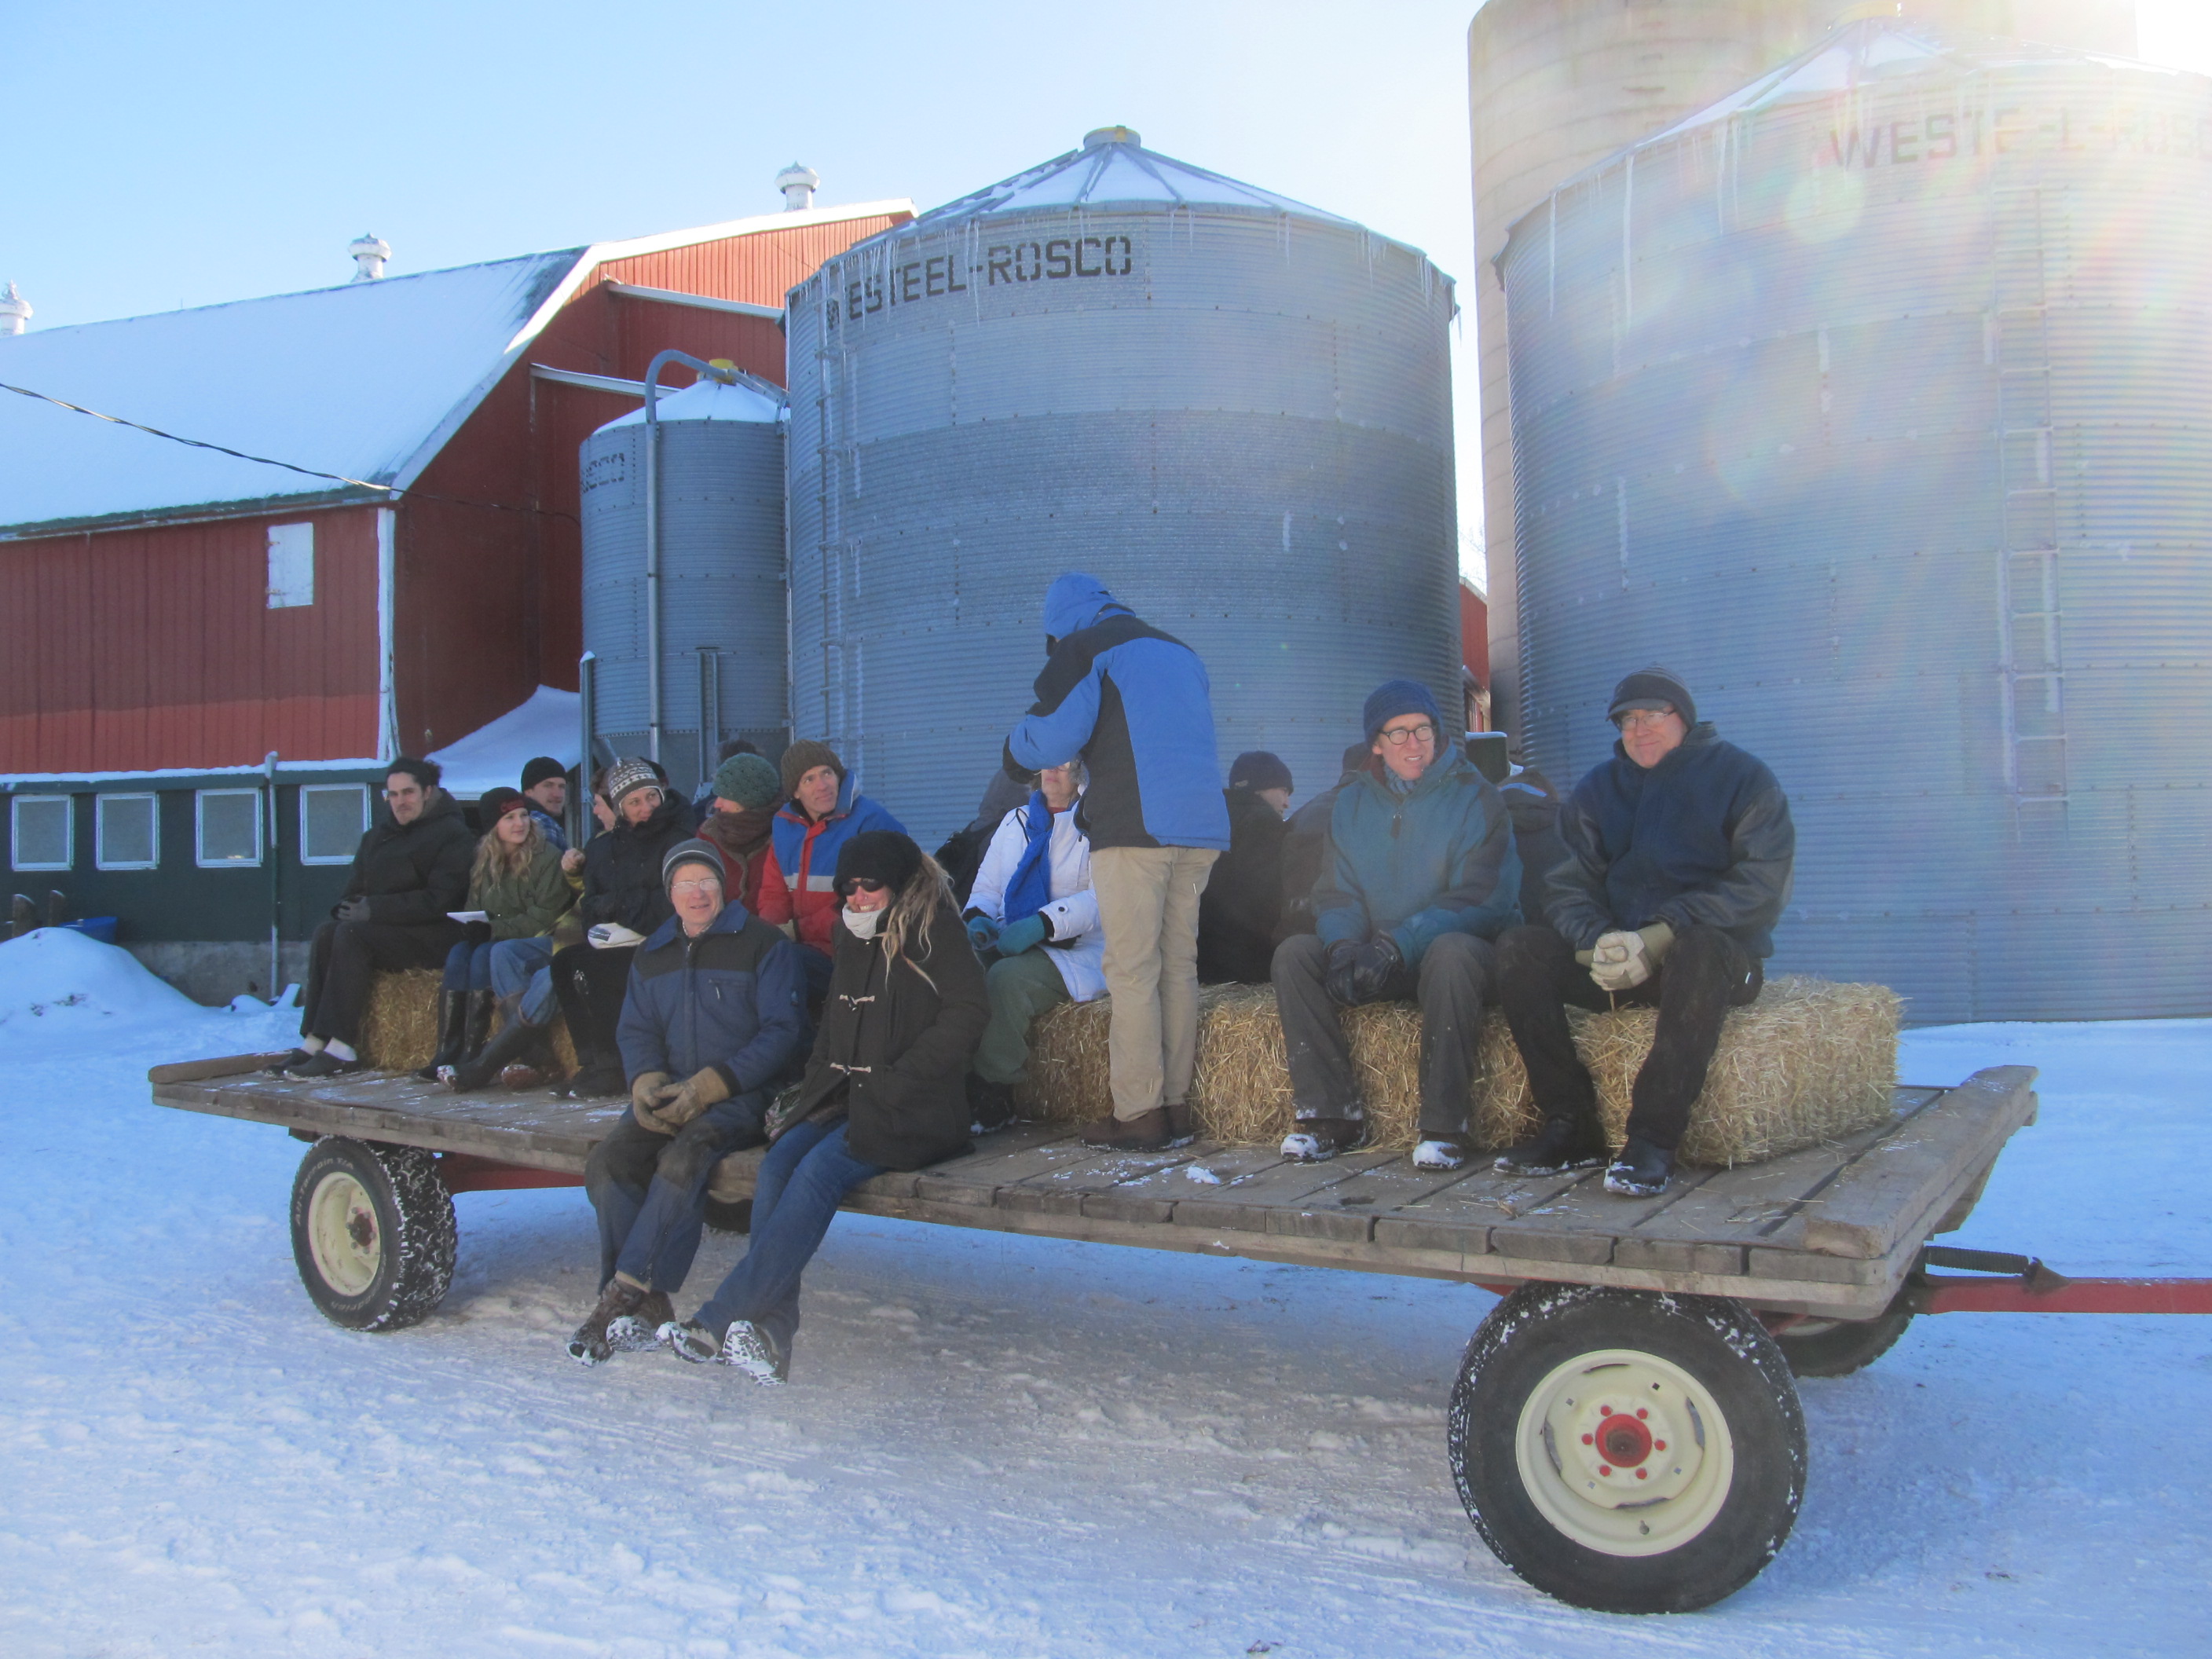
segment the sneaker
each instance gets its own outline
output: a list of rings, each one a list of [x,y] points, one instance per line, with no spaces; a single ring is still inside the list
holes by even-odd
[[[1632,1136],[1607,1170],[1604,1181],[1605,1190],[1613,1194],[1633,1197],[1652,1197],[1662,1194],[1670,1180],[1674,1157],[1672,1152]]]
[[[668,1346],[678,1358],[695,1364],[714,1363],[719,1358],[721,1345],[708,1328],[695,1320],[678,1322],[672,1319],[660,1326],[656,1334],[659,1341]]]
[[[1565,1116],[1549,1117],[1537,1134],[1512,1146],[1496,1158],[1493,1167],[1499,1172],[1516,1175],[1548,1176],[1596,1166],[1605,1162],[1607,1151],[1602,1134],[1594,1124],[1587,1125]]]
[[[1448,1171],[1461,1169],[1468,1161],[1471,1152],[1463,1139],[1456,1136],[1437,1136],[1422,1139],[1413,1153],[1412,1163],[1415,1169],[1436,1171]]]
[[[1112,1115],[1085,1125],[1079,1132],[1081,1140],[1093,1146],[1121,1151],[1158,1151],[1170,1145],[1168,1115],[1164,1108],[1157,1108],[1133,1119],[1123,1120]]]
[[[361,1059],[342,1060],[325,1049],[295,1065],[288,1066],[283,1074],[295,1080],[313,1080],[360,1073],[368,1069],[367,1063]]]
[[[1309,1163],[1325,1161],[1342,1152],[1352,1151],[1364,1143],[1365,1126],[1364,1118],[1301,1117],[1296,1120],[1298,1127],[1282,1141],[1280,1155],[1291,1162]]]
[[[1167,1114],[1169,1146],[1178,1147],[1190,1144],[1198,1137],[1193,1110],[1188,1102],[1166,1103],[1163,1109]]]
[[[720,1361],[740,1370],[758,1385],[780,1386],[787,1382],[786,1358],[768,1332],[750,1321],[733,1321],[726,1334],[719,1356]]]
[[[609,1328],[617,1318],[639,1312],[648,1293],[617,1278],[608,1281],[596,1306],[578,1328],[566,1345],[569,1356],[586,1366],[602,1363],[612,1356],[613,1348],[609,1340]]]
[[[609,1320],[605,1326],[605,1343],[611,1351],[620,1352],[642,1352],[658,1346],[659,1328],[674,1317],[671,1299],[665,1292],[657,1290],[646,1292],[634,1311],[619,1315]]]

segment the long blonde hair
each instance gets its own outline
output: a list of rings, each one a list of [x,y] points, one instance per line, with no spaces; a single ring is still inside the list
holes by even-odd
[[[498,835],[497,821],[482,836],[469,879],[471,890],[501,874],[518,874],[526,870],[550,845],[537,818],[526,811],[529,832],[520,843],[508,844]]]
[[[890,904],[878,933],[885,951],[886,972],[893,961],[902,955],[915,972],[934,990],[934,981],[920,963],[932,951],[931,930],[940,906],[957,909],[949,874],[933,857],[924,852],[919,868]]]

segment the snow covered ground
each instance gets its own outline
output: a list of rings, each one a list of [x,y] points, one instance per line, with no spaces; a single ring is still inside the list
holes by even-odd
[[[2201,1654],[2212,1530],[2197,1431],[2212,1400],[2212,1322],[1961,1315],[1918,1322],[1887,1358],[1856,1377],[1804,1384],[1812,1479],[1793,1540],[1750,1589],[1705,1614],[1639,1620],[1578,1613],[1541,1599],[1492,1560],[1459,1510],[1443,1458],[1443,1401],[1464,1343],[1491,1298],[1465,1287],[840,1218],[809,1281],[793,1386],[778,1393],[650,1353],[584,1371],[558,1346],[590,1300],[595,1249],[579,1190],[464,1195],[459,1275],[441,1312],[409,1332],[364,1337],[322,1321],[296,1283],[284,1218],[298,1145],[274,1129],[153,1108],[143,1076],[152,1061],[281,1045],[289,1015],[195,1010],[106,946],[47,933],[0,946],[0,1052],[9,1149],[0,1249],[0,1653],[9,1655],[1331,1655]],[[1943,1084],[2001,1060],[2043,1066],[2041,1122],[2015,1139],[1960,1242],[2033,1250],[2069,1270],[2212,1274],[2204,1170],[2212,1166],[2212,1021],[1923,1030],[1907,1039],[1905,1077]],[[687,1305],[743,1246],[711,1239]]]

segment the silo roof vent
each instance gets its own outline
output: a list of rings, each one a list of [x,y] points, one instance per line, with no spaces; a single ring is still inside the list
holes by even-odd
[[[370,232],[349,244],[348,251],[358,266],[352,281],[358,282],[378,280],[384,276],[386,264],[391,256],[392,249],[388,244]]]
[[[15,283],[11,280],[6,285],[3,295],[0,295],[0,337],[11,337],[21,334],[29,318],[33,313],[31,304],[22,298]]]
[[[1087,151],[1109,144],[1121,143],[1141,147],[1141,136],[1134,130],[1121,125],[1095,129],[1085,134],[1082,142],[1082,149]]]
[[[804,210],[811,207],[814,193],[821,184],[820,176],[811,169],[795,161],[776,176],[775,184],[785,195],[787,211]]]
[[[1136,131],[1111,125],[1085,134],[1082,147],[921,215],[912,225],[897,228],[902,237],[919,229],[947,229],[971,219],[1002,214],[1119,204],[1254,212],[1273,216],[1285,215],[1337,225],[1352,222],[1307,204],[1145,149]]]

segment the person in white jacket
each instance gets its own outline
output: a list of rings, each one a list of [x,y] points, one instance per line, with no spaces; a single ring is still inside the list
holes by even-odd
[[[1026,1081],[1030,1031],[1036,1018],[1064,1001],[1088,1001],[1105,994],[1104,939],[1091,880],[1090,842],[1076,823],[1076,808],[1085,779],[1080,759],[1041,770],[1030,800],[1004,816],[981,859],[965,915],[971,941],[986,964],[991,1015],[969,1076],[969,1098],[978,1128],[1000,1127],[1012,1116],[1014,1087]]]

